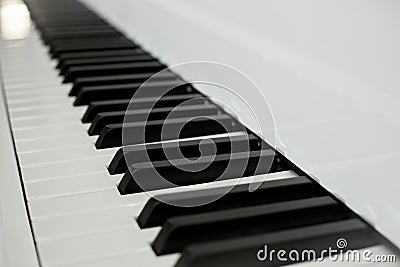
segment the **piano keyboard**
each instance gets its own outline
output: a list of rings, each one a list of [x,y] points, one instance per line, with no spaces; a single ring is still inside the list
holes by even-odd
[[[157,94],[133,100],[135,109],[125,112],[135,91],[141,84],[166,66],[142,48],[77,1],[47,0],[26,0],[35,28],[25,40],[3,41],[1,57],[6,100],[35,242],[41,266],[105,267],[110,266],[161,266],[165,267],[210,266],[273,266],[289,264],[294,262],[261,262],[255,254],[266,245],[281,249],[314,249],[318,251],[335,245],[339,237],[348,239],[348,249],[368,249],[389,254],[382,238],[365,222],[281,155],[190,85],[178,86],[173,92],[159,99],[151,112],[149,110]],[[173,138],[160,139],[159,133],[165,124],[182,124],[191,121],[179,139]],[[130,121],[125,127],[145,127],[150,131],[144,144],[135,135],[122,143],[123,121]],[[182,81],[179,76],[171,72],[159,77],[159,84],[174,84]],[[183,207],[178,204],[200,202],[206,198],[215,200],[206,205]],[[176,186],[160,182],[154,175],[155,169]],[[245,168],[236,168],[221,176],[230,161]],[[167,157],[167,150],[181,149],[183,156]],[[197,172],[185,172],[182,167],[199,168],[205,164],[209,166]],[[255,192],[249,192],[249,183],[261,184]],[[326,260],[322,263],[299,263],[310,266],[330,264]],[[363,263],[341,263],[350,266],[375,265]],[[174,108],[190,99],[190,104],[180,106],[177,113]],[[167,119],[168,115],[173,109],[177,118]],[[125,160],[128,156],[136,162],[130,166]],[[143,191],[142,182],[152,194]],[[214,143],[201,143],[206,139]],[[231,147],[239,148],[231,152]]]

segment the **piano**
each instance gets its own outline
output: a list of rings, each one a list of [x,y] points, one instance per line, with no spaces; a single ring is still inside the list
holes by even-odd
[[[400,246],[398,204],[398,115],[397,71],[399,67],[397,19],[398,3],[394,1],[258,1],[242,3],[229,1],[24,0],[2,0],[1,5],[1,65],[0,126],[1,130],[0,201],[0,267],[109,267],[154,266],[158,267],[243,266],[283,266],[314,267],[336,264],[343,266],[399,266],[397,255]],[[373,87],[384,78],[382,94]],[[380,45],[380,56],[366,53]]]

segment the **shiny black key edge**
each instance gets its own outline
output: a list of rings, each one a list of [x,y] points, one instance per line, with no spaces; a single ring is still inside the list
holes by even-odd
[[[81,120],[84,123],[88,123],[92,122],[97,114],[102,112],[117,111],[122,111],[126,110],[130,102],[130,99],[118,99],[114,100],[92,101],[89,105]],[[152,107],[164,107],[169,106],[170,101],[179,102],[176,104],[180,104],[183,102],[193,98],[204,98],[201,94],[197,93],[189,93],[191,94],[165,96],[160,99],[156,98],[152,98],[133,100],[132,104],[140,105],[140,108],[151,108],[155,101],[157,103]]]
[[[253,192],[249,191],[249,184],[241,184],[233,187],[227,186],[203,190],[197,190],[172,194],[158,195],[157,198],[150,198],[145,205],[137,219],[139,227],[144,228],[148,228],[160,226],[170,217],[193,214],[199,214],[205,212],[221,210],[228,208],[244,207],[259,204],[274,203],[280,201],[287,201],[296,199],[324,195],[317,190],[314,190],[314,184],[308,177],[303,176],[279,180],[265,181]],[[188,205],[197,199],[204,199],[204,197],[210,198],[215,198],[216,200],[205,205],[187,208]],[[216,198],[222,194],[222,197]],[[246,195],[246,198],[241,198]]]
[[[102,76],[84,77],[80,77],[75,80],[71,89],[68,96],[74,96],[78,95],[81,89],[85,87],[93,86],[114,85],[132,83],[139,82],[139,81],[143,82],[147,80],[153,76],[155,72],[149,72],[145,73],[128,74],[110,75]],[[178,76],[171,72],[169,73],[162,73],[158,75],[156,80],[162,81],[163,80],[182,80]],[[155,61],[157,59],[151,58]]]
[[[239,129],[243,129],[238,124],[231,123],[236,121],[227,114],[216,115],[204,117],[192,118],[182,118],[167,120],[151,121],[144,123],[109,124],[101,132],[95,144],[97,149],[102,149],[127,145],[147,143],[161,141],[161,132],[164,127],[179,127],[184,125],[178,138],[189,138],[201,135],[211,135],[237,131]],[[171,140],[177,138],[174,133],[169,133],[165,130],[163,133],[164,140]],[[122,138],[123,130],[130,134],[125,134],[124,145],[122,142]],[[146,130],[145,140],[140,139],[142,138],[144,126]],[[175,136],[169,136],[168,134],[171,134]],[[189,119],[193,119],[192,120],[188,122]]]
[[[328,196],[323,196],[300,199],[271,203],[254,205],[246,207],[234,208],[228,208],[225,210],[212,211],[199,214],[194,214],[172,217],[166,220],[157,236],[152,244],[153,249],[157,255],[163,255],[181,252],[182,249],[188,245],[239,237],[269,233],[290,229],[299,228],[307,226],[347,219],[340,206],[337,201]]]
[[[77,78],[107,75],[114,74],[128,74],[135,73],[152,72],[156,73],[160,71],[166,67],[158,61],[154,60],[152,61],[136,62],[132,61],[127,63],[115,63],[99,64],[80,66],[73,66],[67,69],[64,74],[64,83],[74,82]]]
[[[147,122],[155,120],[163,120],[167,118],[167,117],[172,118],[188,117],[205,116],[217,115],[220,111],[217,107],[209,104],[210,105],[183,105],[179,107],[168,107],[148,109],[143,109],[131,111],[106,112],[97,114],[88,130],[88,134],[91,136],[100,134],[103,128],[110,124],[120,123],[135,122]]]
[[[132,56],[108,57],[110,58],[106,57],[95,59],[89,59],[85,60],[81,59],[77,60],[71,60],[71,61],[64,64],[60,69],[60,74],[63,75],[72,67],[79,66],[84,66],[101,64],[108,63],[106,64],[111,64],[128,63],[133,62],[131,63],[137,62],[154,61],[154,58],[148,55],[144,54],[140,55],[134,56]]]
[[[169,160],[147,163],[140,163],[131,165],[122,178],[118,186],[118,188],[121,194],[132,194],[141,192],[145,189],[148,191],[162,189],[172,187],[171,183],[177,185],[182,186],[206,183],[217,180],[227,180],[255,175],[266,174],[266,172],[277,172],[278,168],[275,155],[272,149],[265,149],[247,152],[238,152],[213,156],[204,156],[200,158],[195,162],[183,161],[181,159],[175,160]],[[202,169],[196,173],[183,171],[188,168],[197,169],[207,163],[207,167]],[[229,163],[230,168],[226,169]]]
[[[184,141],[177,143],[172,143],[164,145],[158,143],[154,144],[144,145],[139,146],[137,145],[131,147],[129,146],[122,148],[118,149],[108,167],[109,174],[113,174],[124,173],[127,169],[125,158],[125,154],[135,153],[138,160],[134,163],[143,162],[148,159],[140,156],[141,155],[147,155],[152,161],[156,161],[165,160],[166,158],[165,154],[163,150],[171,146],[178,145],[182,153],[186,157],[194,157],[198,154],[188,156],[188,153],[185,153],[185,150],[190,150],[188,151],[193,153],[193,149],[198,150],[198,147],[201,140],[193,140],[189,141]],[[251,135],[236,136],[217,138],[213,138],[215,144],[217,148],[216,153],[220,154],[222,150],[224,154],[226,152],[221,147],[219,150],[219,145],[224,143],[231,142],[236,142],[245,141],[248,143],[250,151],[255,150],[260,148],[260,141],[256,136],[251,134]]]
[[[167,81],[153,82],[144,84],[139,82],[130,84],[122,84],[101,86],[97,86],[83,87],[79,92],[74,101],[74,106],[88,105],[92,102],[97,101],[128,99],[130,100],[136,94],[135,100],[144,97],[160,97],[171,95],[183,95],[188,94],[188,88],[193,88],[186,84],[182,84],[178,85],[180,82],[173,80],[172,81],[166,80]],[[136,93],[139,91],[140,98]],[[194,89],[189,89],[194,92]]]
[[[280,261],[274,256],[270,262],[268,259],[263,260],[265,249],[278,251],[282,249],[288,251],[295,249],[299,251],[303,251],[312,249],[316,251],[317,259],[323,250],[327,250],[331,247],[335,249],[338,238],[344,238],[348,241],[348,245],[345,250],[352,249],[360,249],[378,244],[378,236],[369,226],[359,219],[349,219],[349,220],[327,223],[272,233],[205,243],[193,245],[186,247],[183,252],[175,267],[198,267],[202,266],[215,267],[272,266],[279,266],[294,263],[289,260],[285,262]]]
[[[64,53],[60,55],[59,54],[57,68],[59,69],[67,60],[78,59],[96,58],[101,57],[109,57],[125,55],[131,55],[132,53],[137,54],[145,53],[141,48],[137,47],[135,48],[120,49],[112,50],[104,50],[94,51],[78,52],[74,52]]]

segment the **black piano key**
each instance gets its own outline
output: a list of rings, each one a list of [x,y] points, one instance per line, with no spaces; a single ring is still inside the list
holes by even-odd
[[[101,48],[101,45],[104,45],[104,48],[111,46],[111,47],[125,44],[130,45],[134,44],[133,42],[123,36],[111,37],[87,38],[82,38],[63,40],[54,40],[51,44],[51,49],[57,51],[62,52],[62,50],[74,50],[81,51],[90,50],[93,45],[96,48]]]
[[[168,95],[185,94],[188,92],[188,88],[186,84],[178,86],[179,82],[172,80],[174,81],[170,81],[150,82],[144,85],[140,83],[125,84],[115,85],[95,86],[83,87],[79,92],[74,102],[75,106],[83,105],[87,105],[94,101],[110,100],[117,99],[128,99],[132,98],[139,88],[142,88],[141,95],[148,97],[162,96],[168,87],[174,88],[168,92]]]
[[[228,238],[238,237],[271,232],[292,228],[296,228],[309,225],[322,223],[342,219],[339,206],[335,200],[328,196],[296,200],[238,208],[232,208],[200,214],[188,215],[173,217],[167,220],[153,243],[153,248],[157,255],[161,255],[180,252],[186,246],[193,244]]]
[[[134,163],[147,162],[148,160],[155,161],[160,161],[170,159],[175,159],[179,157],[179,155],[174,155],[174,152],[177,146],[184,157],[189,158],[210,155],[215,152],[217,154],[225,154],[233,152],[241,152],[251,150],[259,150],[261,146],[259,139],[255,136],[251,134],[249,135],[244,135],[211,138],[213,142],[201,142],[205,139],[195,140],[190,140],[160,144],[160,143],[141,145],[128,146],[119,149],[113,158],[108,168],[110,174],[117,174],[127,172],[127,167],[125,159],[125,155],[131,159],[135,159]]]
[[[76,78],[72,87],[69,93],[69,96],[75,96],[78,94],[82,87],[94,86],[115,85],[121,84],[132,83],[144,82],[154,75],[153,71],[148,73],[128,74],[112,75],[100,76],[88,77]],[[178,76],[171,72],[162,72],[157,75],[157,78],[153,78],[154,81],[173,80],[179,81],[180,79]],[[65,64],[69,64],[67,60]]]
[[[124,145],[129,145],[162,141],[183,138],[225,133],[244,129],[228,115],[223,114],[219,115],[195,118],[191,117],[187,118],[181,118],[164,120],[150,121],[146,123],[139,122],[139,123],[114,124],[108,125],[104,128],[96,142],[96,148],[100,149],[121,146],[122,144],[122,140],[123,126],[127,134],[124,141]],[[162,138],[161,135],[163,128],[177,129],[181,129],[178,137],[177,135],[171,131],[164,131]],[[141,138],[144,133],[143,129],[147,130],[144,137],[145,141]]]
[[[37,25],[41,26],[45,26],[50,25],[48,26],[65,25],[80,25],[101,24],[105,24],[104,20],[103,20],[94,14],[89,10],[62,10],[58,9],[56,10],[52,9],[51,11],[49,10],[46,12],[31,12],[31,16]],[[73,17],[73,19],[70,18]]]
[[[348,245],[345,250],[350,249],[359,249],[375,245],[378,243],[376,235],[365,223],[358,219],[351,219],[347,220],[326,223],[281,231],[272,233],[260,234],[244,237],[228,239],[212,242],[207,242],[189,246],[184,249],[181,257],[174,267],[231,267],[254,266],[279,266],[293,263],[286,254],[288,261],[279,261],[276,255],[270,261],[268,255],[264,254],[265,246],[267,246],[269,252],[283,250],[289,252],[294,249],[300,252],[312,250],[316,252],[316,258],[320,257],[322,251],[330,248],[337,249],[336,244],[338,239],[344,238],[348,241]],[[268,258],[263,260],[264,255]]]
[[[130,74],[148,72],[157,72],[163,69],[165,66],[157,61],[151,61],[147,62],[122,63],[118,64],[104,64],[84,66],[74,66],[70,68],[66,71],[65,76],[64,82],[73,82],[76,78],[81,77],[99,76],[103,75],[118,74]]]
[[[58,18],[61,14],[61,17],[66,17],[66,14],[71,16],[71,13],[75,14],[79,14],[85,17],[89,15],[94,15],[94,13],[85,7],[80,3],[76,1],[55,1],[57,0],[49,1],[34,1],[26,0],[25,3],[28,7],[32,15],[38,15],[39,18],[45,19],[51,17]],[[59,16],[54,16],[55,13]],[[71,20],[71,17],[68,18]],[[81,17],[77,16],[79,18]]]
[[[94,32],[99,31],[99,32],[103,31],[107,31],[118,32],[116,29],[109,25],[105,24],[100,24],[96,25],[76,25],[54,26],[49,26],[42,29],[40,33],[43,39],[55,37],[57,35],[61,35],[66,34],[70,35],[72,39],[77,37],[73,34],[77,33],[77,34]],[[87,38],[90,36],[82,36],[81,39]],[[97,37],[101,37],[103,36],[99,36]]]
[[[118,38],[114,37],[110,37],[108,38],[104,37],[102,38],[87,38],[83,39],[79,38],[66,41],[64,40],[54,41],[50,43],[51,47],[50,52],[54,57],[58,57],[59,54],[71,52],[88,51],[108,50],[127,49],[132,49],[137,47],[130,41],[121,37]]]
[[[127,122],[134,122],[158,120],[163,120],[170,116],[170,118],[176,118],[194,116],[201,116],[214,115],[218,114],[219,110],[215,105],[185,105],[187,106],[173,107],[169,107],[149,109],[139,109],[126,111],[122,111],[106,112],[97,114],[88,130],[89,135],[98,135],[105,126],[109,124],[113,124]]]
[[[37,19],[32,19],[34,20],[37,27],[41,30],[43,30],[50,27],[53,28],[59,26],[57,27],[70,26],[79,26],[83,24],[88,25],[105,25],[105,22],[97,17],[93,18],[84,18],[80,19],[78,18],[73,20],[60,18],[54,19],[41,20]],[[72,15],[76,16],[76,13]]]
[[[85,24],[82,22],[100,21],[104,24],[105,22],[100,18],[88,9],[72,10],[69,9],[61,11],[61,5],[60,8],[48,10],[50,9],[33,12],[32,14],[35,19],[37,23],[43,23],[47,25],[57,25],[63,22],[66,24],[72,23],[78,21],[80,25]],[[71,16],[73,18],[71,21]]]
[[[108,57],[94,58],[84,59],[80,59],[68,60],[70,61],[64,63],[63,67],[60,68],[60,72],[63,76],[71,67],[82,66],[94,65],[101,64],[109,64],[126,63],[143,62],[150,61],[154,61],[154,58],[152,56],[145,54],[139,54],[141,55],[133,56],[128,56]]]
[[[95,117],[98,113],[104,112],[117,111],[125,111],[128,107],[131,100],[132,102],[132,107],[139,109],[149,108],[168,107],[176,106],[181,104],[186,101],[190,100],[190,103],[195,104],[204,104],[208,100],[199,94],[184,94],[182,95],[168,95],[161,98],[157,97],[147,97],[131,99],[128,98],[124,99],[113,100],[103,101],[94,101],[90,103],[82,119],[82,123],[87,123],[92,122]]]
[[[210,156],[203,156],[199,158],[168,160],[156,162],[132,164],[120,182],[118,187],[121,194],[131,194],[140,192],[144,190],[148,191],[169,188],[174,185],[183,186],[210,182],[250,176],[254,175],[265,174],[269,172],[275,172],[275,153],[270,149],[246,152],[240,152]]]
[[[42,33],[42,38],[45,43],[48,44],[52,41],[56,40],[65,39],[84,38],[88,38],[93,37],[91,38],[108,37],[119,36],[122,34],[121,33],[111,28],[110,29],[106,28],[102,28],[98,27],[98,28],[89,29],[69,30],[64,30],[60,31],[57,29],[45,32]]]
[[[133,48],[127,48],[111,50],[104,49],[95,51],[88,51],[72,52],[64,53],[60,54],[58,58],[59,62],[57,66],[59,69],[66,60],[75,59],[97,58],[102,57],[107,57],[131,55],[136,55],[144,53],[144,51],[137,47]]]
[[[103,23],[104,24],[86,25],[81,25],[83,24],[77,25],[49,25],[44,27],[41,31],[41,36],[45,35],[50,34],[48,35],[63,33],[71,33],[83,31],[87,32],[99,30],[111,30],[115,31],[117,30],[113,27],[107,24]],[[86,38],[86,36],[85,35],[82,39]]]
[[[191,214],[200,214],[200,213],[244,207],[292,200],[311,197],[320,194],[314,188],[312,182],[306,177],[296,177],[287,179],[268,181],[263,182],[254,192],[249,190],[249,184],[243,184],[232,187],[224,187],[171,194],[159,195],[155,198],[151,198],[146,204],[137,219],[138,224],[142,228],[147,228],[161,226],[168,218]],[[189,204],[206,198],[215,200],[205,205],[199,206],[187,207]]]

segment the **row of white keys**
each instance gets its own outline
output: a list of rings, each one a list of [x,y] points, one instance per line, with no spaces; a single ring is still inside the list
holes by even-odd
[[[65,214],[58,215],[39,218],[33,218],[34,229],[41,237],[40,243],[44,245],[41,248],[43,253],[52,257],[46,259],[56,266],[66,266],[73,263],[74,266],[131,266],[133,259],[142,257],[144,255],[154,261],[155,256],[149,245],[141,249],[136,249],[144,244],[147,245],[153,241],[159,230],[158,228],[149,229],[144,232],[140,230],[133,219],[138,216],[144,205],[149,198],[148,194],[143,193],[124,197],[127,201],[125,206],[117,206],[104,209],[94,209],[94,207],[86,207],[92,209],[69,214],[70,209],[64,210]],[[189,186],[191,187],[159,190],[156,194],[165,194],[191,190],[198,190],[200,186]],[[113,246],[111,251],[104,252],[105,248],[101,244],[106,244],[112,240],[115,236],[119,236],[122,240],[120,240],[117,246]],[[166,261],[174,261],[179,258],[179,255],[170,255],[165,257],[161,257],[162,261],[160,265],[155,264],[146,266],[174,266],[172,265],[166,265]],[[287,172],[285,176],[283,173],[272,175],[267,180],[290,178],[296,176]],[[220,186],[232,185],[238,181],[229,180],[213,183],[213,187]],[[124,232],[128,232],[135,236],[134,241],[129,238],[125,239]],[[248,183],[255,180],[251,178],[245,178],[239,183]],[[94,246],[101,249],[94,251],[90,248]],[[129,249],[126,249],[126,243],[129,243]],[[106,262],[111,265],[100,265]],[[347,262],[345,266],[353,266]],[[146,262],[137,261],[145,265]],[[266,178],[259,176],[260,180]],[[52,256],[57,255],[57,260]],[[76,245],[83,244],[83,247]],[[80,200],[75,200],[77,204]],[[75,252],[78,250],[81,254]],[[259,181],[256,177],[255,181]],[[48,209],[46,207],[43,212]]]
[[[32,216],[33,227],[38,236],[39,249],[43,260],[51,264],[68,264],[91,261],[100,258],[114,258],[115,254],[123,253],[130,257],[138,252],[153,255],[150,245],[159,231],[159,228],[153,228],[141,231],[135,220],[150,197],[147,193],[140,193],[121,197],[116,190],[106,190],[100,192],[39,199],[31,203],[30,210],[37,216]],[[256,181],[279,179],[288,179],[298,176],[292,172],[288,171],[280,173],[270,174],[267,178],[263,175],[252,177],[222,181],[209,184],[207,188],[213,188],[223,186],[229,186]],[[184,191],[199,190],[207,185],[198,185],[160,190],[152,194],[171,194]],[[113,242],[115,237],[119,238],[117,243]],[[126,265],[120,266],[129,266],[127,261]],[[94,252],[93,247],[97,248]],[[175,255],[175,259],[179,256]]]

